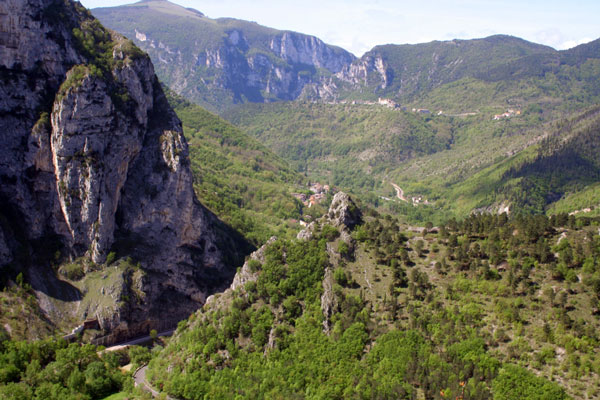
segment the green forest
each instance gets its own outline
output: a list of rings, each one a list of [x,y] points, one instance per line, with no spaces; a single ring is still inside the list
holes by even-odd
[[[105,28],[79,3],[67,0],[0,5],[0,52],[14,64],[0,67],[0,126],[6,127],[7,156],[0,163],[0,400],[250,399],[313,400],[533,400],[600,399],[600,40],[561,51],[507,35],[416,44],[376,46],[359,58],[318,38],[232,18],[212,19],[201,12],[161,0],[146,0],[127,6],[95,9],[116,31]],[[114,163],[94,158],[94,174],[61,161],[81,158],[96,146]],[[186,138],[171,148],[164,139],[181,134]],[[31,46],[30,32],[38,33],[41,46]],[[154,181],[172,185],[173,195]],[[26,41],[30,53],[17,54]],[[50,52],[66,51],[53,61]]]
[[[225,293],[216,301],[180,324],[176,336],[150,364],[152,382],[177,398],[325,398],[329,399],[426,398],[515,399],[556,399],[599,395],[600,360],[598,356],[600,257],[599,220],[574,218],[563,214],[551,218],[478,215],[459,222],[454,220],[418,233],[408,231],[394,219],[368,209],[363,223],[355,228],[349,237],[321,219],[310,241],[279,240],[266,248],[263,262],[252,263],[259,276],[242,288]],[[330,316],[323,311],[325,300],[331,305]]]
[[[194,175],[194,188],[199,200],[225,222],[238,231],[255,246],[262,244],[275,234],[281,236],[291,235],[296,226],[287,222],[291,219],[299,220],[303,212],[304,205],[290,194],[296,191],[306,191],[306,178],[290,168],[287,163],[260,144],[223,119],[184,99],[168,91],[169,102],[182,122],[185,136],[188,142],[192,171]]]

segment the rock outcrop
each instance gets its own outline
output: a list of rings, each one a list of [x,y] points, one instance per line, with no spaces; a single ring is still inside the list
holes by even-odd
[[[187,147],[179,120],[167,103],[149,58],[122,36],[106,30],[81,6],[68,0],[7,0],[0,3],[0,124],[4,151],[0,152],[0,267],[26,270],[41,297],[66,296],[64,300],[77,302],[82,298],[55,292],[56,285],[40,276],[47,276],[50,262],[87,257],[101,265],[112,250],[119,257],[128,256],[139,262],[145,273],[141,289],[145,294],[145,301],[134,306],[124,305],[118,318],[106,328],[128,322],[125,335],[137,333],[135,327],[150,320],[159,320],[165,315],[174,320],[185,317],[200,305],[212,291],[228,283],[234,267],[236,245],[224,226],[195,199]]]
[[[334,196],[327,213],[317,221],[311,223],[297,234],[297,239],[302,240],[309,240],[314,236],[315,230],[322,224],[329,224],[339,228],[341,237],[345,241],[350,243],[351,239],[349,232],[355,226],[361,223],[362,219],[362,213],[350,196],[343,192],[337,192]]]
[[[252,267],[251,263],[256,262],[262,265],[265,261],[265,250],[276,241],[277,237],[273,236],[263,245],[249,256],[241,268],[237,271],[229,288],[220,293],[208,297],[205,304],[208,307],[224,308],[228,303],[220,300],[224,298],[229,299],[233,298],[234,292],[238,290],[245,292],[245,285],[249,282],[256,282],[259,275],[259,270]]]
[[[126,6],[93,9],[94,14],[107,26],[135,40],[140,47],[149,53],[155,63],[159,77],[177,92],[213,110],[220,110],[235,103],[248,102],[267,102],[281,100],[293,100],[299,97],[307,85],[313,85],[324,77],[340,72],[356,58],[341,48],[328,45],[316,37],[288,31],[279,31],[245,21],[229,19],[214,20],[164,0],[149,0]]]
[[[334,197],[327,214],[327,217],[334,226],[343,227],[350,229],[361,222],[362,214],[360,210],[349,196],[343,192],[337,192]]]

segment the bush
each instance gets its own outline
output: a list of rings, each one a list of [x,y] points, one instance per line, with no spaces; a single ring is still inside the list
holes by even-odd
[[[332,241],[336,239],[340,234],[338,230],[334,227],[330,225],[324,225],[322,228],[321,232],[321,236],[327,240],[328,241]]]
[[[59,273],[64,277],[68,279],[68,280],[77,281],[81,279],[85,276],[83,265],[76,263],[70,263],[64,265],[59,268]]]
[[[254,259],[250,259],[248,262],[248,266],[251,271],[253,272],[257,272],[262,266],[262,265],[259,261]]]
[[[334,279],[336,283],[343,287],[347,285],[348,284],[348,280],[347,276],[345,272],[342,268],[336,268],[333,275]]]
[[[116,253],[114,252],[110,252],[107,257],[106,260],[106,265],[109,266],[115,261],[116,257]]]
[[[508,400],[521,399],[525,400],[544,399],[553,399],[557,400],[569,398],[563,389],[557,384],[536,376],[531,372],[519,366],[508,364],[503,367],[498,376],[494,379],[492,387],[493,398],[499,400]]]
[[[348,257],[350,254],[350,248],[348,244],[346,242],[342,241],[341,241],[338,246],[338,252],[341,256],[346,257]]]

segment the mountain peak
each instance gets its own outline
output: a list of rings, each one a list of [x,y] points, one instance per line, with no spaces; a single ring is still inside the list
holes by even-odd
[[[174,3],[167,0],[141,0],[141,1],[123,6],[126,7],[141,7],[148,8],[152,10],[160,13],[172,15],[181,17],[202,18],[206,15],[195,9],[191,8],[187,8]]]

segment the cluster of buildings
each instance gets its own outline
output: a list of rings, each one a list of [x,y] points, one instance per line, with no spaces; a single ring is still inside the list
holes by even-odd
[[[499,120],[505,118],[509,118],[516,115],[520,115],[522,111],[518,110],[509,109],[508,111],[502,114],[498,114],[494,115],[493,120]]]
[[[330,186],[326,184],[314,183],[308,188],[312,194],[308,195],[304,193],[292,193],[293,196],[302,202],[305,206],[310,208],[313,205],[318,204],[325,200],[330,190]]]
[[[415,196],[417,197],[413,197],[409,198],[411,199],[413,205],[416,206],[421,204],[428,205],[430,204],[430,202],[422,196]]]
[[[384,106],[391,109],[395,109],[404,111],[408,111],[407,107],[401,105],[395,101],[391,99],[387,98],[378,98],[378,101],[360,100],[346,100],[329,102],[328,104],[340,104],[363,105],[379,105]],[[429,109],[419,108],[412,108],[412,113],[429,114],[433,113]],[[436,115],[442,115],[444,111],[439,111]]]

